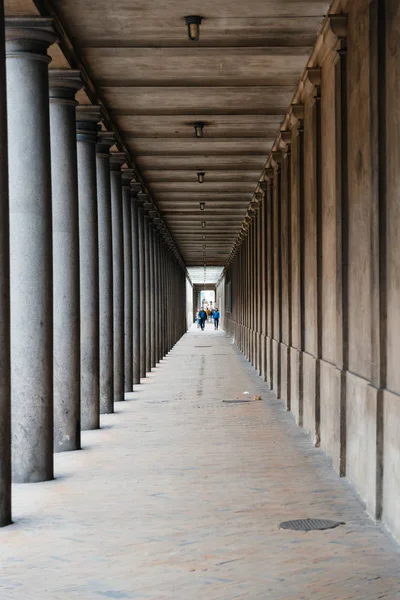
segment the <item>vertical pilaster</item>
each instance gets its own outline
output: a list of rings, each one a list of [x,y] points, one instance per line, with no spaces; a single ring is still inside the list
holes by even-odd
[[[273,388],[276,392],[278,398],[281,398],[281,364],[280,345],[282,337],[282,260],[281,237],[281,194],[282,188],[281,184],[282,174],[281,166],[282,160],[282,153],[279,151],[274,151],[272,155],[274,162],[274,180],[272,202],[272,237],[273,249],[272,253],[273,271],[273,286],[274,290],[273,297],[273,330],[272,353],[273,379]]]
[[[52,207],[53,294],[53,374],[54,404],[54,452],[74,450],[81,448],[80,387],[80,295],[79,272],[79,224],[76,133],[75,94],[82,86],[79,71],[69,70],[51,70],[49,82]]]
[[[123,401],[125,388],[124,375],[124,276],[123,262],[124,260],[123,243],[123,218],[122,195],[122,180],[121,167],[124,163],[126,159],[125,154],[121,153],[113,153],[110,160],[111,174],[111,195],[112,217],[112,237],[113,259],[113,311],[114,341],[113,345],[114,357],[114,401]]]
[[[347,46],[346,41],[347,25],[337,28],[340,24],[337,19],[331,17],[331,28],[339,34],[338,51],[338,57],[335,68],[336,91],[335,104],[336,165],[336,235],[337,239],[336,250],[336,305],[337,319],[336,338],[337,342],[336,351],[336,364],[339,372],[340,416],[340,447],[339,474],[343,477],[346,473],[346,410],[347,398],[346,385],[346,373],[348,369],[349,348],[348,331],[349,326],[348,303],[348,262],[349,258],[348,237],[348,222],[349,218],[348,195],[348,126],[347,103]]]
[[[76,110],[77,128],[77,160],[78,182],[79,226],[80,314],[81,323],[80,332],[81,364],[81,426],[82,430],[96,429],[100,427],[99,370],[99,285],[98,262],[98,220],[95,147],[97,138],[97,124],[101,117],[99,106],[78,106]]]
[[[296,420],[299,426],[303,426],[303,352],[305,348],[305,286],[304,267],[305,253],[304,248],[305,244],[304,219],[304,104],[297,104],[293,106],[294,117],[298,120],[296,134],[296,161],[295,165],[296,173],[296,206],[292,208],[293,219],[292,228],[292,234],[294,231],[296,242],[293,251],[297,253],[297,261],[298,267],[297,280],[298,288],[296,297],[298,300],[297,313],[298,317],[296,325],[297,329],[296,335],[297,341],[297,347],[292,356],[291,373],[292,382],[291,393],[291,397],[292,409],[295,414]]]
[[[48,47],[56,40],[50,19],[34,18],[6,18],[6,27],[8,134],[10,226],[11,346],[11,362],[13,473],[15,482],[36,482],[53,479],[53,354],[51,180],[48,82]]]
[[[115,135],[111,132],[99,131],[96,146],[96,173],[97,189],[99,268],[99,305],[100,381],[100,414],[114,413],[114,374],[113,351],[113,258],[110,171],[110,158],[109,149],[115,144]]]
[[[11,408],[10,397],[11,393],[10,382],[10,311],[9,262],[9,212],[8,179],[7,128],[5,53],[4,16],[4,9],[3,0],[0,0],[0,526],[11,524]]]
[[[266,266],[267,274],[267,341],[266,362],[267,366],[266,381],[271,390],[273,386],[273,372],[272,345],[274,322],[274,272],[273,249],[273,216],[274,174],[274,169],[270,166],[266,171],[266,175],[268,179],[268,183],[266,197],[266,228],[267,250],[267,262]]]

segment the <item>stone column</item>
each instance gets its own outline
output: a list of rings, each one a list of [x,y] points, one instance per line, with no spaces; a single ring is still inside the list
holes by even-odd
[[[101,120],[100,107],[96,106],[78,106],[76,110],[77,128],[77,155],[78,177],[80,280],[80,304],[81,326],[80,330],[81,348],[81,428],[85,430],[96,429],[100,427],[99,366],[99,284],[98,261],[98,220],[96,174],[96,155],[97,123]]]
[[[114,401],[123,401],[125,388],[124,377],[124,275],[123,263],[124,259],[123,246],[123,220],[122,197],[122,180],[121,167],[124,163],[126,159],[125,154],[121,153],[115,153],[111,155],[111,189],[112,211],[112,234],[113,256],[113,287],[114,319]]]
[[[133,314],[132,291],[132,209],[132,205],[130,184],[134,173],[132,169],[125,169],[122,175],[122,194],[123,216],[123,245],[124,261],[123,265],[124,269],[124,357],[125,363],[124,372],[125,392],[131,392],[133,389]]]
[[[141,326],[140,319],[140,264],[139,255],[140,251],[139,236],[139,203],[137,199],[137,195],[140,191],[141,187],[139,183],[131,183],[131,191],[132,205],[131,209],[132,223],[132,286],[131,295],[132,293],[133,335],[132,343],[133,345],[133,384],[140,384],[140,359],[141,355],[140,344],[140,330]]]
[[[4,23],[3,0],[0,0],[0,458],[0,526],[11,524],[11,444],[10,365],[10,321],[9,256],[9,215],[8,182],[7,137],[6,86]]]
[[[55,452],[76,450],[81,448],[80,429],[80,293],[79,276],[79,227],[78,198],[75,99],[75,93],[82,87],[80,72],[73,70],[51,70],[49,76],[50,122],[51,171],[52,195],[53,293],[53,334],[54,448]]]
[[[155,312],[155,267],[154,263],[155,231],[152,221],[149,225],[149,250],[150,272],[150,328],[151,326],[150,335],[150,360],[151,368],[154,368],[156,364],[156,356],[155,329],[156,325]]]
[[[146,213],[144,216],[144,245],[145,267],[145,304],[146,308],[145,319],[145,330],[146,346],[145,363],[146,373],[151,372],[151,308],[150,285],[150,253],[149,249],[150,245],[149,240],[150,236],[149,231],[149,218]]]
[[[115,138],[113,132],[99,131],[97,139],[96,150],[97,203],[98,211],[98,235],[99,257],[99,317],[100,369],[100,414],[114,413],[114,374],[113,351],[113,257],[111,203],[110,170],[110,158],[109,149],[115,144]]]
[[[160,312],[160,295],[161,291],[160,286],[160,258],[159,254],[160,250],[160,242],[158,230],[157,229],[155,237],[155,304],[155,323],[156,331],[155,329],[156,337],[156,364],[161,360],[160,351],[160,330],[161,321]]]
[[[8,119],[10,230],[11,354],[13,474],[15,482],[36,482],[53,479],[53,355],[52,271],[51,192],[50,143],[48,85],[48,47],[56,40],[50,19],[32,18],[6,18],[7,93]]]
[[[139,291],[140,295],[139,302],[140,313],[139,311],[140,331],[140,376],[141,378],[146,376],[146,338],[145,325],[146,315],[145,292],[145,247],[144,240],[145,236],[144,229],[144,212],[142,200],[138,198],[137,202],[138,206],[138,235],[139,257]]]

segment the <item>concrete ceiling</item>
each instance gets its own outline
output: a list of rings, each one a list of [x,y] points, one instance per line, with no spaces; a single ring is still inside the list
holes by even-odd
[[[205,283],[206,285],[211,284],[217,283],[223,271],[223,267],[218,266],[210,267],[198,267],[194,266],[192,267],[188,267],[188,272],[191,280],[193,284],[201,284]]]
[[[329,4],[324,0],[184,0],[38,0],[34,4],[43,14],[50,7],[57,15],[110,115],[168,226],[187,265],[202,265],[205,253],[208,265],[225,265],[265,163],[313,46]],[[202,15],[203,20],[199,42],[190,42],[184,20],[185,15]],[[9,14],[26,13],[33,0],[6,0]],[[204,139],[195,139],[193,126],[194,121],[205,121]],[[205,183],[198,184],[196,172],[205,171]],[[199,202],[206,202],[205,211],[200,211]]]

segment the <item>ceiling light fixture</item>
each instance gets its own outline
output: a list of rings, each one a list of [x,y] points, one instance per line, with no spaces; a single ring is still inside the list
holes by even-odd
[[[201,223],[201,227],[204,228],[206,227],[206,222],[204,221],[202,222]]]
[[[198,41],[200,36],[200,25],[202,21],[202,17],[200,16],[186,16],[185,18],[185,22],[188,28],[188,36],[191,41]]]
[[[205,123],[203,122],[196,122],[192,125],[194,126],[195,136],[197,138],[203,138],[203,129],[205,125]]]
[[[200,202],[199,204],[201,212],[202,211],[206,210],[205,209],[205,202]]]
[[[198,180],[199,183],[203,183],[204,181],[205,172],[197,172],[197,176]]]
[[[206,234],[203,234],[202,237],[203,240],[206,240]]]

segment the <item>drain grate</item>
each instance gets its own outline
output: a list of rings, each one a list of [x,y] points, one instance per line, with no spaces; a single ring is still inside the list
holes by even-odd
[[[339,522],[330,520],[322,519],[309,519],[305,519],[293,520],[280,523],[279,527],[282,529],[303,531],[322,530],[330,529],[338,527],[340,525],[344,525],[344,522]]]
[[[193,346],[196,348],[210,348],[213,346],[209,345],[201,345],[197,346]]]

